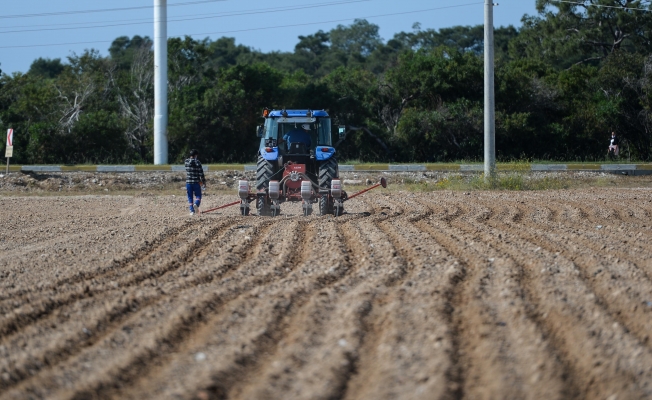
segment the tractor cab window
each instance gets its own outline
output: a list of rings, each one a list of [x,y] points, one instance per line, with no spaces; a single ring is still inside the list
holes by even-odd
[[[318,140],[317,145],[332,146],[331,122],[330,118],[320,118],[317,120]]]
[[[332,146],[331,131],[331,123],[330,118],[322,118],[300,121],[290,121],[286,122],[276,118],[267,118],[264,130],[265,134],[260,147],[266,147],[265,143],[275,143],[282,152],[287,152],[291,143],[303,143],[307,152],[319,145]]]
[[[275,118],[267,118],[265,122],[264,130],[265,134],[263,140],[268,139],[272,139],[277,140],[278,120]]]
[[[294,122],[288,123],[278,123],[278,136],[279,148],[285,153],[295,153],[308,154],[310,150],[317,145],[318,133],[316,123],[312,123],[306,122],[304,123]]]

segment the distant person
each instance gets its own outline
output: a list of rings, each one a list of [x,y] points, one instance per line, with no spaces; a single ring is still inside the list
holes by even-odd
[[[202,193],[202,184],[205,189],[205,178],[202,165],[198,159],[198,151],[194,149],[190,151],[190,157],[185,160],[185,167],[187,175],[186,180],[186,184],[187,194],[190,212],[190,215],[197,213],[201,203]]]
[[[311,147],[310,126],[309,124],[304,124],[299,128],[295,128],[282,137],[285,142],[286,142],[288,150],[292,143],[304,143],[307,149]]]
[[[613,154],[614,156],[618,156],[619,154],[619,139],[614,132],[611,133],[610,144],[608,150],[609,155]]]

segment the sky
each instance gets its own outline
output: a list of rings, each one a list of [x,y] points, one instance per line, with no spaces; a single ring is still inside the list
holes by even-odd
[[[300,35],[309,35],[321,30],[328,31],[339,25],[349,25],[357,18],[364,18],[380,27],[380,35],[385,40],[391,39],[395,33],[412,31],[413,23],[421,23],[421,29],[438,29],[460,25],[478,25],[484,22],[484,0],[277,0],[270,2],[247,0],[168,0],[168,37],[189,35],[196,39],[228,37],[235,37],[236,42],[263,51],[293,51]],[[111,42],[119,36],[153,36],[153,0],[58,0],[21,0],[17,1],[4,1],[0,11],[0,69],[5,73],[26,72],[34,60],[40,57],[66,60],[67,56],[92,48],[106,56]],[[499,4],[494,10],[495,26],[520,25],[523,15],[536,15],[535,0],[496,0]]]

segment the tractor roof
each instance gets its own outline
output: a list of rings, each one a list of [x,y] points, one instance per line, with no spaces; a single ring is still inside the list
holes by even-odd
[[[296,117],[306,117],[309,110],[286,110],[289,118]],[[323,110],[312,110],[312,115],[315,117],[328,117],[328,113]],[[282,110],[272,110],[269,115],[271,117],[282,117]]]

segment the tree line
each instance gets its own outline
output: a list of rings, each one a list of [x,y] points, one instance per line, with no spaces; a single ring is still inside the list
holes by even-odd
[[[407,162],[433,162],[483,159],[483,26],[460,26],[437,30],[414,25],[412,32],[401,32],[386,41],[379,36],[379,27],[365,20],[355,20],[352,24],[299,37],[293,52],[261,52],[229,38],[195,40],[190,37],[168,39],[170,162],[181,162],[190,148],[199,148],[203,163],[252,162],[259,143],[255,133],[263,107],[326,109],[333,118],[333,125],[347,125],[347,139],[337,146],[340,160]],[[511,26],[496,28],[496,157],[502,161],[527,159],[577,161],[604,159],[611,130],[621,137],[621,156],[648,162],[652,157],[652,11],[651,0],[577,0],[577,4],[537,0],[538,15],[524,17],[520,29]],[[106,57],[92,49],[69,56],[67,60],[38,58],[26,73],[0,74],[0,127],[15,129],[14,163],[151,163],[153,159],[153,42],[147,37],[133,36],[114,39]]]

